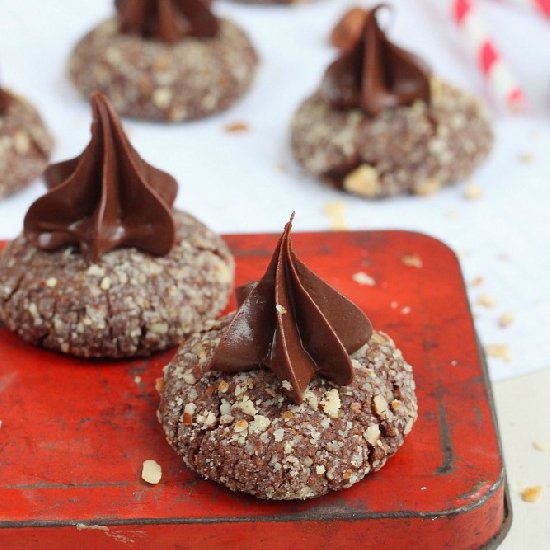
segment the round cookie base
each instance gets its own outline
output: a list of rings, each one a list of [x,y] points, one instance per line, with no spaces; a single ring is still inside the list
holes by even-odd
[[[23,235],[12,241],[0,255],[0,320],[27,342],[48,349],[80,357],[121,358],[144,356],[178,345],[186,335],[201,329],[209,319],[214,318],[226,304],[232,287],[234,270],[233,258],[223,240],[187,213],[175,211],[174,215],[177,235],[175,246],[167,256],[156,257],[131,249],[118,249],[105,254],[99,263],[88,263],[77,249],[69,248],[56,252],[47,252],[34,249]]]
[[[488,114],[478,100],[448,84],[432,78],[432,104],[430,108],[424,102],[417,102],[411,106],[388,109],[372,119],[358,110],[336,111],[317,93],[304,101],[295,113],[291,127],[292,150],[297,162],[311,175],[338,189],[356,194],[366,198],[379,198],[401,194],[429,195],[450,184],[467,178],[488,155],[493,145],[493,135]]]
[[[0,199],[11,195],[25,188],[41,175],[47,166],[53,145],[53,140],[37,110],[28,101],[12,92],[8,92],[10,101],[4,114],[0,116]]]
[[[72,52],[69,63],[69,76],[83,95],[87,96],[98,89],[110,99],[119,114],[138,119],[163,122],[178,122],[197,119],[225,110],[238,100],[250,87],[255,75],[258,63],[258,56],[247,35],[237,25],[225,19],[220,19],[220,33],[216,38],[210,39],[187,38],[177,45],[168,45],[158,41],[145,40],[137,36],[118,34],[116,19],[111,19],[100,24],[80,40]]]
[[[285,396],[280,382],[270,370],[261,369],[235,374],[208,371],[209,361],[231,316],[227,316],[204,332],[191,336],[165,370],[158,416],[170,444],[191,470],[234,491],[241,491],[266,499],[286,500],[311,498],[352,486],[368,474],[381,468],[402,445],[418,414],[412,370],[388,336],[375,332],[369,343],[352,355],[354,382],[347,387],[337,387],[325,379],[314,379],[310,384],[301,405],[292,404]]]

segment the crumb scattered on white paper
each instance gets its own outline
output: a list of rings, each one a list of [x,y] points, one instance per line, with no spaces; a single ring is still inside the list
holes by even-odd
[[[249,125],[245,122],[236,122],[228,124],[224,127],[225,131],[229,133],[242,133],[247,132],[250,130]]]
[[[536,486],[528,487],[524,489],[521,493],[521,497],[524,502],[528,502],[532,503],[538,501],[541,495],[542,489],[543,488],[539,485]]]
[[[548,451],[549,447],[549,446],[546,442],[539,440],[533,442],[533,446],[537,451],[544,452]]]
[[[473,287],[478,287],[482,285],[484,281],[483,277],[479,276],[475,277],[471,280],[470,285]]]
[[[519,161],[523,164],[527,164],[532,163],[534,159],[534,155],[533,154],[528,152],[525,152],[519,155]]]
[[[506,328],[510,326],[514,321],[514,317],[512,313],[506,312],[499,317],[498,323],[501,328]]]
[[[468,200],[477,200],[481,198],[483,193],[481,187],[474,183],[468,183],[463,192],[463,197]]]
[[[490,295],[486,293],[481,293],[483,294],[480,294],[476,302],[477,305],[489,308],[494,307],[495,303],[494,299]]]
[[[449,210],[446,215],[447,218],[451,220],[455,220],[458,219],[458,213],[454,210]]]
[[[511,352],[510,347],[506,344],[490,344],[485,346],[485,350],[488,356],[492,358],[496,358],[501,359],[506,362],[511,362]]]
[[[343,202],[339,201],[330,201],[325,204],[323,210],[324,214],[329,218],[330,230],[344,230],[348,228],[346,217],[346,206]]]
[[[150,484],[155,485],[159,483],[162,477],[162,470],[160,465],[154,460],[144,460],[142,468],[142,473],[141,475],[143,480]]]

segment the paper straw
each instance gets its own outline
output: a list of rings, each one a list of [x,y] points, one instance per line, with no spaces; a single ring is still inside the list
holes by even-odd
[[[508,65],[504,62],[501,55],[489,33],[487,26],[480,15],[474,0],[451,0],[453,18],[457,25],[462,31],[469,47],[476,60],[477,64],[495,99],[508,110],[515,112],[524,110],[525,103],[524,95]]]

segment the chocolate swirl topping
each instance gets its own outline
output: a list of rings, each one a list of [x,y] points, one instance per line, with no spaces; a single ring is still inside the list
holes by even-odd
[[[32,245],[43,250],[52,251],[73,245],[78,245],[82,254],[90,261],[97,262],[104,253],[117,248],[132,247],[154,255],[167,255],[172,248],[175,238],[175,229],[172,210],[178,187],[176,180],[170,175],[151,166],[142,159],[131,145],[123,130],[119,119],[105,96],[96,91],[90,98],[93,113],[92,136],[89,144],[80,156],[48,167],[45,173],[48,192],[32,204],[24,219],[24,233]]]
[[[380,5],[366,11],[364,26],[354,45],[342,52],[335,62],[330,65],[325,73],[320,90],[321,96],[337,109],[360,109],[370,116],[376,116],[385,109],[400,106],[409,106],[418,99],[430,104],[431,93],[429,72],[414,55],[392,43],[378,24],[377,13],[385,5]]]
[[[237,298],[242,303],[223,335],[209,366],[212,371],[235,372],[255,369],[261,367],[271,369],[280,380],[290,382],[290,387],[284,384],[288,397],[296,403],[302,403],[306,388],[314,376],[322,376],[339,385],[349,385],[354,377],[350,355],[369,340],[372,333],[372,327],[369,320],[360,309],[309,270],[293,251],[290,235],[294,214],[284,230],[265,274],[257,284],[248,285],[237,290]]]
[[[219,22],[210,9],[211,0],[116,0],[115,4],[118,14],[119,31],[124,34],[136,34],[147,39],[157,40],[172,44],[176,43],[189,36],[199,38],[211,38],[217,36],[219,29]]]
[[[7,111],[11,98],[10,94],[7,92],[0,86],[0,115],[3,115]]]

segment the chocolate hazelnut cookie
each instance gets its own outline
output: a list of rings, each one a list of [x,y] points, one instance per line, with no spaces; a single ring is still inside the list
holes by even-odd
[[[216,481],[234,491],[243,491],[261,498],[284,500],[312,498],[351,486],[382,466],[402,445],[417,417],[417,404],[412,370],[389,336],[375,331],[362,311],[315,275],[298,259],[291,247],[289,222],[278,244],[267,272],[258,283],[238,289],[239,310],[188,339],[165,370],[158,415],[168,441],[187,466],[206,478]]]
[[[376,198],[409,193],[424,195],[430,194],[449,184],[468,177],[489,154],[494,140],[487,112],[479,102],[469,95],[431,75],[416,57],[392,43],[378,25],[376,17],[379,7],[366,11],[361,32],[356,37],[353,33],[345,39],[354,41],[351,45],[345,43],[337,59],[327,70],[319,90],[301,104],[294,116],[291,127],[292,153],[307,172],[336,188],[368,198]]]
[[[0,320],[29,343],[76,356],[114,358],[143,356],[179,344],[185,335],[199,330],[225,306],[233,281],[234,263],[228,248],[220,238],[189,214],[175,210],[172,206],[177,193],[177,183],[174,178],[146,163],[131,146],[115,113],[105,97],[96,92],[91,99],[94,117],[90,144],[79,157],[49,167],[45,174],[48,192],[31,206],[25,218],[24,233],[7,246],[0,256]]]
[[[26,187],[42,174],[47,165],[53,145],[53,140],[37,110],[26,99],[0,87],[0,199],[10,195]]]
[[[117,16],[100,24],[79,41],[72,53],[69,64],[70,78],[85,96],[98,89],[110,99],[120,115],[155,121],[175,122],[196,119],[227,109],[247,91],[254,78],[258,62],[258,56],[246,33],[230,20],[217,18],[213,13],[207,0],[118,0],[116,4]]]

